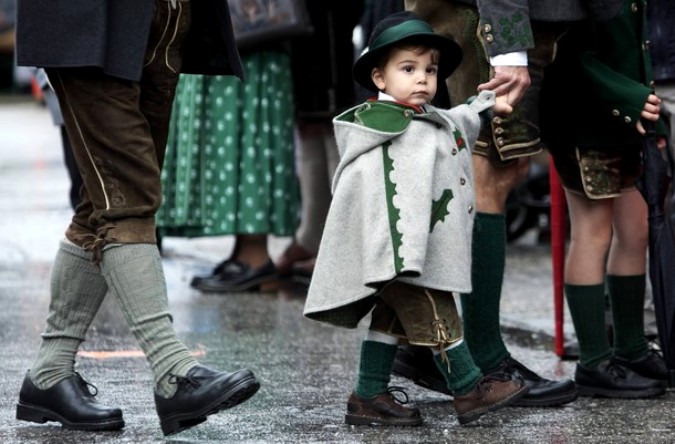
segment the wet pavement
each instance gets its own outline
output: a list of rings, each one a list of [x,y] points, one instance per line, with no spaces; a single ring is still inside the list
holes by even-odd
[[[53,422],[44,425],[15,421],[14,416],[21,381],[37,349],[49,302],[49,276],[51,263],[70,215],[67,197],[69,183],[62,160],[59,133],[51,123],[47,110],[27,99],[0,97],[0,312],[0,443],[144,443],[151,442],[206,443],[662,443],[675,441],[675,396],[672,392],[657,400],[616,400],[582,399],[561,408],[507,408],[461,428],[453,414],[450,398],[415,386],[396,376],[391,384],[403,386],[422,412],[426,421],[421,427],[401,428],[348,426],[343,423],[346,400],[354,384],[360,342],[366,326],[353,330],[338,329],[302,318],[303,290],[289,283],[272,293],[203,294],[188,287],[192,275],[205,273],[231,249],[230,238],[190,239],[166,238],[163,244],[171,310],[179,337],[203,364],[226,371],[248,366],[261,380],[262,390],[247,403],[213,416],[205,423],[168,439],[163,438],[155,412],[150,371],[112,298],[107,298],[78,356],[78,370],[99,389],[98,400],[122,407],[127,426],[120,432],[66,432]],[[553,351],[553,303],[549,247],[525,240],[509,247],[502,308],[503,329],[512,355],[548,378],[572,378],[575,363],[559,360]],[[287,239],[274,239],[274,251],[279,253]],[[566,315],[565,332],[573,331]]]

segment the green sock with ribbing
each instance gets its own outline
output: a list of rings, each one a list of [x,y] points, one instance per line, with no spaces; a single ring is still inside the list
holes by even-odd
[[[649,350],[644,331],[644,305],[646,282],[646,274],[626,276],[607,275],[606,280],[611,306],[613,321],[614,354],[630,360],[638,359],[647,355]]]
[[[387,391],[388,386],[390,381],[390,377],[397,349],[397,345],[369,340],[363,340],[361,347],[358,378],[355,393],[359,398],[366,399],[372,398]]]
[[[152,369],[157,394],[164,397],[171,397],[175,393],[176,385],[170,383],[171,375],[183,376],[198,363],[189,353],[188,349],[177,339],[172,323],[172,317],[169,312],[166,282],[159,252],[155,244],[139,243],[141,244],[110,244],[104,248],[101,266],[104,277],[120,306],[130,330],[138,341]]]
[[[92,254],[64,238],[60,244],[52,269],[50,289],[51,295],[47,324],[35,359],[30,370],[30,378],[38,389],[45,390],[73,375],[76,354],[107,293],[108,287],[98,267],[92,263]]]
[[[587,285],[580,285],[564,284],[564,290],[579,345],[579,363],[585,367],[595,368],[602,362],[612,357],[612,352],[607,335],[605,320],[605,284]]]
[[[449,363],[443,362],[441,354],[434,353],[434,361],[436,365],[445,378],[448,387],[454,395],[463,395],[471,391],[475,387],[482,375],[481,371],[474,362],[470,350],[464,340],[460,344],[446,350]]]
[[[472,294],[461,294],[462,314],[464,325],[464,338],[476,364],[483,372],[489,371],[495,368],[510,355],[503,341],[500,328],[500,304],[505,264],[506,228],[506,220],[504,215],[478,212],[476,216],[473,232],[472,273]]]

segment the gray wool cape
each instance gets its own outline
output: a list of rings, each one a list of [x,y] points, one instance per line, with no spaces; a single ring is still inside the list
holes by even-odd
[[[494,92],[482,92],[470,103],[445,110],[426,105],[425,112],[417,113],[412,108],[393,102],[367,102],[349,110],[334,119],[335,135],[341,158],[333,180],[333,196],[303,314],[309,318],[348,328],[355,328],[360,320],[372,309],[376,292],[385,284],[394,279],[422,287],[451,292],[471,292],[471,247],[475,198],[472,181],[471,148],[476,141],[481,125],[480,113],[494,105]]]

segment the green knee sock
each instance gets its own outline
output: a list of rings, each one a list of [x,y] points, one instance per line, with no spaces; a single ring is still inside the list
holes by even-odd
[[[644,332],[644,304],[646,281],[646,275],[623,276],[607,275],[606,279],[611,305],[614,327],[614,354],[631,360],[643,357],[648,353],[648,347]]]
[[[593,368],[602,362],[612,357],[612,351],[607,336],[605,320],[605,284],[589,285],[578,285],[564,284],[564,290],[578,341],[580,354],[579,361],[583,366]]]
[[[92,254],[67,240],[62,240],[53,265],[51,277],[51,297],[47,323],[38,352],[30,370],[30,378],[39,389],[45,390],[73,374],[76,353],[104,299],[108,288],[99,268],[91,262]]]
[[[387,391],[397,347],[397,345],[368,340],[363,340],[361,348],[358,377],[355,392],[358,397],[366,399],[371,398]]]
[[[505,263],[506,230],[505,217],[500,214],[477,213],[473,230],[472,281],[473,293],[461,295],[462,312],[464,323],[464,338],[476,364],[484,372],[494,369],[505,359],[510,356],[503,341],[500,328],[500,302]]]
[[[171,375],[183,376],[198,363],[176,336],[169,311],[166,284],[159,252],[155,244],[112,244],[104,248],[101,270],[125,317],[127,323],[148,359],[154,375],[155,388],[158,395],[169,398],[175,393],[176,385],[168,383]]]
[[[446,380],[448,387],[454,395],[463,395],[471,391],[475,386],[482,375],[480,370],[473,361],[471,353],[464,340],[460,344],[446,350],[450,364],[450,369],[448,369],[448,364],[443,362],[440,354],[434,354],[434,360],[436,365],[444,376]]]

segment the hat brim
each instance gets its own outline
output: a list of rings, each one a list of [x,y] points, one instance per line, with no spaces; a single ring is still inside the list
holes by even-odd
[[[418,44],[438,49],[440,53],[438,72],[439,81],[444,80],[452,74],[462,60],[463,54],[459,45],[453,39],[437,34],[421,33],[419,34],[412,34],[400,39],[379,47],[374,50],[367,49],[356,61],[353,67],[353,74],[355,81],[367,89],[373,92],[378,92],[378,89],[372,81],[371,74],[382,56],[394,45],[407,44]]]

